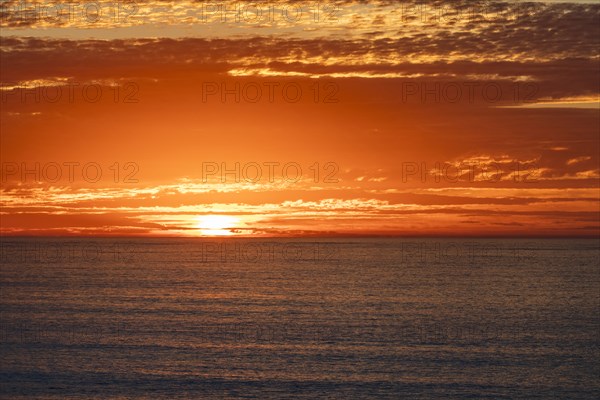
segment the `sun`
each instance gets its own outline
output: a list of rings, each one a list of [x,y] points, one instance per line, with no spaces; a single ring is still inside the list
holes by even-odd
[[[201,234],[207,236],[228,236],[233,235],[232,229],[238,225],[239,221],[237,218],[225,215],[207,215],[198,217],[198,222],[196,226],[200,231]]]

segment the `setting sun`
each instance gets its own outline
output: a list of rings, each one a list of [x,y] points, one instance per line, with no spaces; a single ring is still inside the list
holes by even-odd
[[[200,233],[205,236],[228,236],[234,233],[230,230],[236,227],[239,222],[238,219],[230,216],[222,215],[206,215],[198,218],[197,228],[200,229]]]

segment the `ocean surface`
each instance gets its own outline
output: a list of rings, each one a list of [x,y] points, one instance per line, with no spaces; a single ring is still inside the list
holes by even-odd
[[[318,399],[445,399],[449,398],[530,399],[600,399],[600,280],[598,240],[526,239],[54,239],[1,238],[0,283],[0,399]]]

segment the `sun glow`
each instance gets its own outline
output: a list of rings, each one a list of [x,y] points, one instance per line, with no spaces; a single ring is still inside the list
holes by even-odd
[[[232,229],[235,229],[239,222],[237,218],[231,216],[221,215],[206,215],[198,218],[198,222],[196,226],[200,231],[203,236],[228,236],[233,235]]]

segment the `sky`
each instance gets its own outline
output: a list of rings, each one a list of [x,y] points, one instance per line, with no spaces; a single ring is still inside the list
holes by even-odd
[[[209,1],[41,2],[1,1],[0,84],[0,235],[165,236],[504,236],[597,237],[600,233],[600,2],[343,0],[335,1]]]

